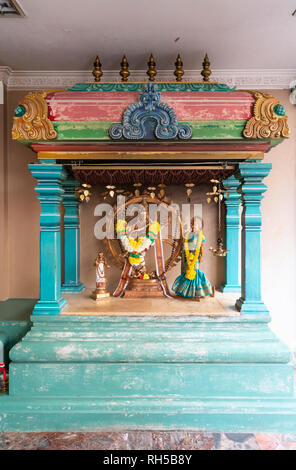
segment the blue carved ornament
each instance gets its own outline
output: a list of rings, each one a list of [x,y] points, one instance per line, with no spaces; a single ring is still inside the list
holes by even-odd
[[[157,91],[158,89],[156,84],[149,83],[144,86],[143,91],[139,96],[139,101],[130,105],[124,112],[122,124],[113,124],[109,129],[110,138],[116,140],[120,139],[135,140],[153,140],[158,139],[162,140],[175,139],[179,139],[186,140],[192,138],[192,130],[190,126],[186,124],[179,124],[174,109],[167,104],[161,101],[161,94]]]

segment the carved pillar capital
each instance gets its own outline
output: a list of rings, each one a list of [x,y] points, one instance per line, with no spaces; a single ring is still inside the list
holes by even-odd
[[[30,164],[28,167],[31,172],[33,177],[37,179],[38,183],[34,190],[38,193],[37,197],[40,202],[41,206],[40,225],[42,230],[48,229],[55,230],[60,230],[60,214],[59,207],[64,191],[62,184],[67,175],[63,165],[49,164]]]

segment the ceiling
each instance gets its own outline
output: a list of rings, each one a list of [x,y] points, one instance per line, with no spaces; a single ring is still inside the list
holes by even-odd
[[[176,55],[180,52],[186,70],[200,69],[205,51],[210,56],[212,69],[289,69],[296,68],[296,16],[291,16],[296,7],[296,0],[202,0],[47,0],[19,0],[27,16],[23,18],[0,18],[0,65],[10,67],[15,70],[90,70],[94,57],[99,54],[104,69],[118,69],[122,56],[126,54],[131,69],[145,69],[150,52],[154,54],[158,69],[173,69]]]

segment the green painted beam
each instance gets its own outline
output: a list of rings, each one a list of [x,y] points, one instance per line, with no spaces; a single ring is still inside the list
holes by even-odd
[[[58,140],[111,140],[108,133],[110,126],[120,122],[108,121],[55,121],[53,123],[54,127],[58,134]],[[216,139],[243,139],[242,134],[246,121],[242,120],[236,121],[180,121],[179,124],[186,124],[192,127],[193,134],[190,140],[201,139],[215,140]]]
[[[237,87],[230,87],[226,84],[214,83],[216,82],[208,83],[199,82],[195,83],[183,82],[182,83],[174,82],[160,82],[156,84],[160,92],[164,91],[177,92],[183,91],[198,92],[202,91],[205,92],[217,92],[234,91]],[[143,87],[146,82],[138,82],[122,83],[79,83],[68,89],[68,91],[76,91],[81,92],[92,91],[119,92],[117,91],[124,92],[128,91],[132,92],[137,91],[142,91]]]

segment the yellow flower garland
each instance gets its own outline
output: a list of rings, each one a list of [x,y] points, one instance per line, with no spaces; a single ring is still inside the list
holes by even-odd
[[[195,266],[199,256],[203,238],[203,232],[200,232],[199,235],[196,248],[194,255],[190,253],[188,248],[188,244],[189,232],[185,237],[184,245],[185,247],[185,254],[188,267],[186,271],[185,277],[190,280],[194,280],[196,276],[196,273]]]
[[[138,250],[142,243],[144,239],[145,238],[141,237],[136,241],[133,237],[129,237],[128,239],[130,244],[134,249],[134,251],[138,251]]]
[[[160,229],[160,224],[156,221],[149,224],[148,230],[148,234],[144,237],[139,237],[138,240],[131,237],[127,237],[126,231],[127,221],[119,219],[116,225],[116,229],[118,238],[122,241],[125,248],[129,253],[128,259],[131,265],[141,265],[143,262],[143,255],[140,254],[145,251],[152,245],[153,245]],[[149,278],[144,279],[150,279]]]

